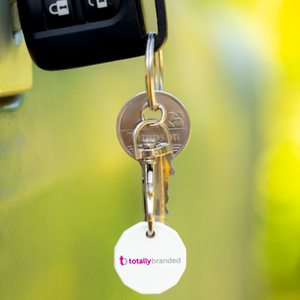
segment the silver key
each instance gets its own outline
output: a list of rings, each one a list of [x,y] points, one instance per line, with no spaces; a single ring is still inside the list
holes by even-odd
[[[155,212],[156,198],[156,164],[157,162],[155,157],[144,157],[139,161],[141,165],[142,169],[142,177],[143,195],[144,221],[148,221],[148,231],[149,237],[153,235],[154,222],[155,216],[154,217]],[[152,143],[143,145],[143,147],[146,152],[148,149],[152,149],[156,146]]]
[[[169,131],[166,125],[162,124],[160,127],[163,129],[167,142],[165,143],[157,143],[153,142],[145,143],[139,149],[138,145],[137,136],[144,126],[150,125],[156,122],[156,120],[147,120],[139,123],[134,130],[133,137],[133,152],[134,158],[140,162],[142,169],[142,173],[144,209],[144,220],[149,222],[149,231],[152,235],[152,225],[154,221],[154,215],[149,212],[149,206],[151,206],[151,212],[154,204],[155,210],[155,220],[165,224],[165,217],[168,212],[166,205],[168,201],[168,181],[169,175],[175,174],[175,171],[170,163],[173,158],[173,150],[172,143]],[[155,205],[153,202],[155,198]]]
[[[166,207],[169,198],[168,195],[168,177],[169,177],[171,168],[170,168],[168,160],[165,157],[169,155],[172,156],[172,149],[167,145],[163,145],[151,143],[143,144],[143,153],[149,153],[148,150],[164,148],[167,148],[161,152],[164,153],[170,151],[168,154],[164,154],[161,156],[150,156],[154,154],[152,154],[145,156],[144,154],[142,159],[138,160],[140,162],[142,169],[143,197],[144,207],[144,220],[147,221],[149,220],[149,208],[154,210],[155,216],[154,215],[155,220],[165,224],[165,216],[167,215],[168,211]],[[157,155],[161,155],[159,154],[156,152]]]
[[[177,98],[170,94],[162,91],[155,91],[155,96],[158,103],[164,106],[167,113],[167,117],[164,123],[169,129],[173,147],[173,156],[175,157],[181,153],[185,148],[190,139],[191,129],[190,120],[187,112],[183,104]],[[146,92],[143,92],[134,96],[124,104],[118,116],[116,129],[118,138],[121,145],[127,154],[133,158],[132,132],[141,120],[140,113],[144,105],[147,101]],[[138,143],[142,145],[142,144],[150,142],[165,142],[166,140],[160,129],[156,127],[145,126],[140,132],[138,136]]]

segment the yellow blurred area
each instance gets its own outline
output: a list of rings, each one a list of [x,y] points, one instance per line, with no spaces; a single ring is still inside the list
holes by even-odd
[[[282,201],[286,203],[291,202],[297,202],[300,196],[300,187],[299,183],[300,179],[300,165],[299,154],[295,155],[292,150],[287,147],[282,148],[284,149],[280,149],[271,165],[270,172],[270,179],[269,177],[270,185],[270,199],[273,201]]]
[[[142,191],[140,166],[124,152],[118,142],[115,131],[117,115],[122,106],[129,98],[145,89],[143,57],[84,68],[57,72],[45,72],[33,66],[34,86],[24,96],[22,102],[17,99],[8,104],[0,99],[0,300],[11,300],[161,299],[248,300],[300,300],[300,44],[298,36],[300,25],[300,2],[295,0],[249,0],[233,1],[168,0],[169,38],[164,50],[164,90],[178,97],[188,109],[192,125],[192,137],[186,149],[173,163],[177,174],[169,178],[170,212],[166,219],[167,223],[179,233],[187,248],[187,269],[177,285],[161,295],[139,295],[123,285],[113,267],[113,249],[123,231],[142,220]]]
[[[299,13],[300,9],[300,2],[296,0],[284,0],[281,10],[280,23],[280,29],[282,34],[281,49],[281,56],[285,64],[290,79],[299,80],[300,71],[300,59],[299,55],[300,49],[300,42],[298,38],[299,31],[300,25]]]

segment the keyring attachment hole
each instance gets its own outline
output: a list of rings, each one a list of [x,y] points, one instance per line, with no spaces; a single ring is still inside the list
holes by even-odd
[[[144,115],[145,120],[149,119],[153,119],[160,120],[162,118],[162,114],[161,109],[156,110],[158,111],[152,111],[149,107],[147,108],[146,109]]]
[[[155,237],[155,231],[153,231],[153,233],[150,237],[148,232],[147,230],[146,235],[146,237],[151,239]]]

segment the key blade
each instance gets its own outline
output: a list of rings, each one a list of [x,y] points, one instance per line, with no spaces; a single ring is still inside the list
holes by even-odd
[[[156,172],[156,213],[155,220],[165,224],[166,206],[165,182],[165,172],[164,168],[165,164],[164,161],[164,157],[163,156],[157,158]]]
[[[164,156],[158,158],[157,165],[157,188],[156,211],[156,221],[160,222],[165,223],[165,218],[169,211],[166,206],[169,200],[168,190],[169,184],[169,176],[171,175],[175,175],[175,170],[172,166],[171,162],[173,158],[173,156],[171,153]]]
[[[165,163],[165,167],[167,171],[168,168],[170,170],[167,172],[165,173],[169,175],[166,176],[172,175],[172,176],[176,174],[176,172],[173,166],[172,167],[172,162],[173,158],[174,158],[172,153],[170,153],[164,156],[164,157],[167,161],[168,165],[167,167]]]
[[[168,192],[169,184],[169,176],[171,175],[175,175],[176,173],[176,172],[172,165],[173,155],[171,152],[170,154],[168,154],[163,157],[164,169],[165,174],[164,175],[164,191],[165,199],[164,203],[165,205],[164,209],[165,213],[165,217],[169,212],[169,211],[166,206],[169,201],[169,196]]]

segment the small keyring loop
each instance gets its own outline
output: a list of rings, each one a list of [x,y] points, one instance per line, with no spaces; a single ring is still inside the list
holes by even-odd
[[[135,128],[132,134],[133,153],[133,154],[136,159],[141,158],[139,155],[138,149],[137,138],[140,131],[143,127],[151,124],[155,124],[156,122],[156,120],[151,119],[147,119],[147,120],[140,122]]]
[[[143,127],[148,125],[157,123],[156,120],[152,119],[147,119],[138,123],[134,130],[132,134],[133,155],[133,156],[136,160],[143,158],[138,148],[137,138],[140,131]],[[165,133],[167,139],[167,143],[170,145],[172,145],[172,141],[168,127],[163,123],[160,126],[164,132],[164,135]]]
[[[165,121],[167,116],[166,108],[165,110],[164,106],[158,103],[157,104],[157,108],[161,110],[162,111],[162,115],[161,119],[157,122],[153,124],[148,125],[151,127],[161,126]],[[149,106],[149,104],[147,103],[145,103],[142,108],[141,111],[140,116],[142,121],[145,121],[145,119],[144,115],[145,111]]]
[[[148,36],[146,51],[145,58],[145,75],[146,87],[147,101],[150,109],[155,111],[158,109],[157,106],[155,94],[155,90],[162,90],[163,86],[163,66],[162,53],[161,49],[158,54],[154,52],[155,40],[155,32],[150,32]]]

